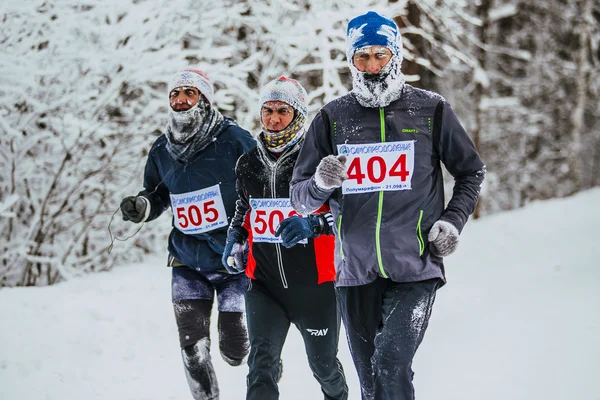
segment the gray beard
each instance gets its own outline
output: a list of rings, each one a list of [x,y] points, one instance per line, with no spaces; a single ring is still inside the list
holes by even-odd
[[[169,108],[168,121],[168,127],[172,135],[172,139],[179,144],[185,144],[192,138],[202,124],[202,122],[206,116],[207,107],[206,109],[200,100],[196,105],[185,111],[175,111],[171,108]]]
[[[357,100],[363,107],[372,108],[381,108],[400,98],[405,82],[404,76],[401,71],[401,59],[397,56],[393,56],[385,67],[377,75],[371,75],[360,71],[351,63],[350,68],[353,78],[353,87],[352,92],[355,96]]]

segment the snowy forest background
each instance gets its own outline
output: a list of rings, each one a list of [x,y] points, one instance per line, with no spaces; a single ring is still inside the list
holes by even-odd
[[[600,3],[592,0],[418,0],[373,1],[357,0],[215,0],[209,3],[188,0],[0,1],[0,286],[49,285],[87,272],[105,270],[164,248],[170,222],[165,216],[150,226],[123,223],[117,210],[122,197],[140,191],[146,154],[164,125],[167,106],[166,82],[174,71],[191,65],[207,71],[216,88],[216,106],[246,129],[257,132],[258,88],[282,73],[300,80],[308,90],[311,116],[323,104],[347,92],[352,85],[344,54],[346,21],[370,8],[395,18],[403,33],[406,80],[415,86],[439,92],[450,101],[482,154],[489,170],[476,216],[518,208],[535,200],[567,196],[600,184]],[[128,241],[116,241],[110,252],[110,233]]]

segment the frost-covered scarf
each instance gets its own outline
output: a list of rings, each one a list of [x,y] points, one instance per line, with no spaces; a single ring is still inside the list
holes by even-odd
[[[167,149],[173,158],[185,163],[200,149],[204,147],[214,139],[224,118],[220,112],[201,99],[199,102],[188,110],[179,112],[169,109],[169,113],[166,131],[167,145]]]
[[[402,57],[394,54],[387,64],[381,70],[378,74],[369,74],[359,71],[350,61],[350,68],[353,78],[353,87],[352,92],[358,101],[363,107],[376,108],[381,108],[400,98],[405,82],[404,76],[401,70]]]
[[[303,136],[305,132],[305,124],[306,118],[304,114],[297,111],[295,111],[295,115],[293,119],[287,127],[280,131],[274,131],[268,130],[261,120],[262,133],[260,137],[268,150],[274,153],[280,153],[297,143]]]

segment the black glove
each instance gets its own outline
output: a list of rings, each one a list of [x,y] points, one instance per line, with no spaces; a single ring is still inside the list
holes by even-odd
[[[318,215],[309,215],[306,219],[296,215],[285,219],[280,223],[274,235],[282,238],[282,245],[287,248],[292,247],[300,241],[306,239],[316,237],[321,232],[323,223]]]
[[[149,206],[149,201],[142,196],[129,196],[124,198],[121,202],[120,207],[122,213],[122,217],[124,221],[131,221],[135,223],[142,222],[145,218],[146,211]]]

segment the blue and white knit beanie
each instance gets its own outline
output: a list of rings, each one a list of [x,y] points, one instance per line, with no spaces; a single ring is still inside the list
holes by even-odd
[[[299,82],[293,79],[282,76],[266,84],[261,91],[260,98],[260,106],[269,101],[280,101],[289,104],[306,118],[308,114],[307,96],[307,92]]]
[[[207,75],[202,71],[194,69],[184,69],[174,74],[168,84],[168,94],[175,88],[184,86],[193,87],[199,90],[199,91],[208,101],[212,106],[214,98],[214,90],[211,82]]]
[[[399,57],[400,64],[402,61],[402,40],[397,26],[393,20],[374,11],[370,11],[352,19],[348,24],[346,42],[347,46],[346,55],[349,63],[352,64],[352,60],[357,50],[367,47],[374,46],[380,46],[387,47],[395,56]]]

